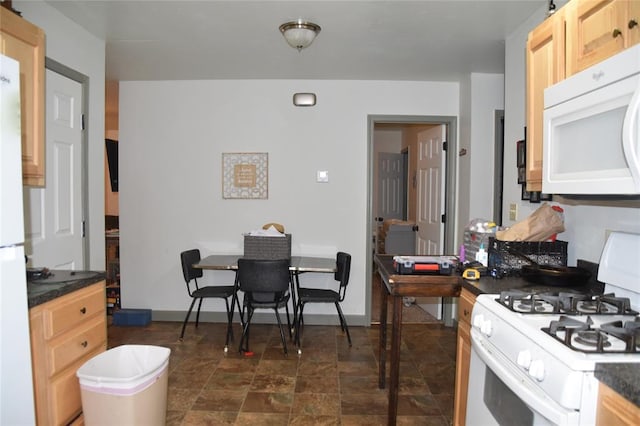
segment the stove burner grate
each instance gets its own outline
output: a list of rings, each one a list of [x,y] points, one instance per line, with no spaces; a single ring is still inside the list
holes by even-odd
[[[617,297],[613,294],[608,294],[595,296],[571,292],[560,292],[556,293],[548,292],[538,293],[534,291],[528,292],[516,289],[501,292],[497,302],[514,312],[526,314],[554,314],[577,315],[589,315],[593,314],[604,315],[633,315],[637,317],[638,313],[630,308],[630,299],[626,297]]]
[[[614,321],[610,323],[603,324],[597,329],[592,328],[593,322],[589,316],[584,322],[571,317],[562,316],[557,320],[551,321],[548,327],[541,328],[546,333],[560,342],[564,345],[574,350],[586,353],[636,353],[640,352],[640,318],[636,317],[633,321]],[[612,339],[620,341],[624,343],[624,349],[612,349]]]

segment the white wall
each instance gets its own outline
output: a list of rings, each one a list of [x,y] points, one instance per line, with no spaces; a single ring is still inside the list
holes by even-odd
[[[17,0],[12,3],[15,9],[21,11],[24,18],[43,29],[46,35],[46,56],[76,71],[89,77],[89,115],[86,121],[88,134],[88,165],[89,171],[88,190],[89,216],[87,220],[89,239],[90,243],[88,264],[90,269],[104,270],[105,260],[104,214],[104,136],[105,78],[105,42],[95,37],[42,1],[27,1]]]
[[[188,304],[179,264],[179,251],[199,247],[203,254],[242,252],[242,233],[272,221],[282,223],[292,235],[292,255],[334,255],[337,249],[353,254],[351,282],[343,308],[346,315],[357,316],[365,314],[366,243],[371,233],[366,229],[368,196],[367,189],[368,115],[433,115],[458,116],[458,83],[362,81],[339,81],[224,80],[214,81],[120,82],[120,211],[122,301],[125,307],[151,308],[157,311],[184,311]],[[269,156],[269,200],[223,200],[221,194],[221,154],[225,152],[267,152]],[[314,108],[297,108],[292,105],[292,94],[300,91],[317,93],[318,103]],[[322,184],[315,182],[316,170],[328,170],[330,182]],[[232,280],[230,273],[207,274],[209,280],[219,282]],[[322,284],[332,278],[307,274],[302,278]],[[209,302],[202,309],[223,311],[223,303]]]
[[[512,224],[508,219],[508,203],[518,203],[520,220],[526,217],[540,205],[520,201],[521,190],[517,182],[517,172],[515,164],[515,142],[523,137],[523,130],[526,121],[525,114],[525,49],[528,32],[544,20],[544,7],[535,14],[516,31],[506,39],[505,72],[505,151],[504,186],[503,223],[507,225]],[[603,200],[596,201],[568,200],[556,197],[553,202],[560,205],[565,211],[565,232],[559,235],[560,239],[569,241],[569,265],[575,265],[576,259],[583,259],[598,263],[605,241],[605,235],[608,230],[615,230],[631,232],[640,232],[640,209],[637,202],[633,203]],[[566,2],[555,2],[559,7]]]
[[[470,167],[470,196],[469,219],[478,218],[493,219],[494,166],[495,136],[495,111],[504,109],[504,76],[500,74],[490,74],[472,73],[471,78],[471,133],[470,153],[472,160]]]
[[[472,154],[471,145],[472,133],[471,135],[472,117],[472,92],[471,77],[470,75],[461,82],[460,97],[459,141],[458,153],[452,153],[457,156],[457,165],[459,178],[457,191],[458,197],[458,226],[457,245],[462,244],[463,232],[464,226],[469,222],[470,214],[471,182],[471,164],[474,160]],[[460,156],[461,151],[466,153]]]
[[[504,109],[504,76],[500,74],[473,73],[463,82],[461,92],[460,149],[466,149],[466,154],[458,157],[460,174],[459,191],[459,238],[462,239],[462,230],[472,218],[493,219],[493,197],[495,126],[495,111]],[[459,153],[449,153],[455,155]]]

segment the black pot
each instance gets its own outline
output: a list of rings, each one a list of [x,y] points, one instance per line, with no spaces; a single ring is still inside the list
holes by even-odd
[[[521,274],[524,279],[531,282],[552,286],[576,286],[586,284],[592,274],[586,269],[579,267],[561,267],[537,265],[523,265],[521,269]]]

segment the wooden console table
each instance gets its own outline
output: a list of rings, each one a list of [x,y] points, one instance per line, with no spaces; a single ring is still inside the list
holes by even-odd
[[[459,275],[404,275],[396,274],[393,264],[393,255],[375,255],[374,260],[381,278],[381,292],[379,342],[379,388],[385,389],[386,373],[387,304],[389,295],[393,298],[392,335],[390,358],[389,386],[388,397],[388,425],[396,425],[399,379],[401,333],[402,325],[403,297],[459,297],[462,279]]]

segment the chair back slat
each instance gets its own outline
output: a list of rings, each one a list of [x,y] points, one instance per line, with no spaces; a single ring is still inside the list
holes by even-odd
[[[338,252],[336,259],[336,271],[334,276],[335,280],[340,283],[339,296],[340,294],[340,301],[343,301],[346,292],[346,288],[349,282],[351,261],[351,255],[347,253],[343,252]]]
[[[192,266],[200,261],[201,257],[199,249],[190,249],[192,250],[185,251],[181,253],[181,260],[183,275],[184,279],[188,286],[190,281],[194,279],[201,278],[203,275],[203,270]]]
[[[290,276],[289,269],[290,261],[287,259],[269,260],[257,259],[248,259],[240,258],[238,261],[238,280],[240,290],[253,293],[282,293],[288,290]]]

